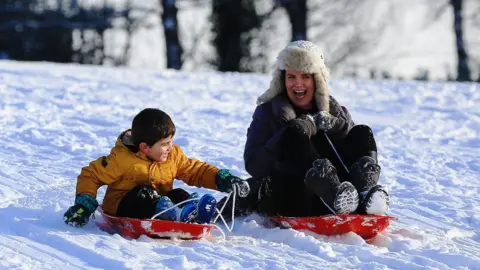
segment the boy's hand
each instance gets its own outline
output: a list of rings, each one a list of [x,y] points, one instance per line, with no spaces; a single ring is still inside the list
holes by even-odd
[[[77,204],[73,206],[72,206],[65,212],[64,216],[64,220],[66,224],[76,227],[82,227],[86,224],[88,223],[91,213],[85,208],[81,205]]]
[[[227,193],[232,191],[234,184],[239,197],[245,197],[249,194],[250,190],[250,187],[247,181],[231,174],[229,170],[224,169],[220,169],[222,170],[219,170],[216,176],[216,180],[217,188],[218,190],[224,192],[228,192]]]
[[[87,224],[92,213],[94,212],[98,205],[98,203],[95,198],[87,194],[81,194],[76,196],[75,205],[71,206],[64,214],[64,222],[69,225],[76,227],[82,227]]]

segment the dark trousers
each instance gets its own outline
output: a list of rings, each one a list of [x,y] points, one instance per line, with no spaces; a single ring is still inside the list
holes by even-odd
[[[122,199],[119,204],[117,211],[117,217],[125,217],[142,219],[151,218],[155,213],[156,205],[161,196],[151,185],[138,185],[127,193]],[[170,198],[174,204],[176,204],[185,200],[189,198],[189,193],[182,189],[178,188],[170,191],[164,195]]]
[[[267,187],[260,189],[259,211],[270,215],[293,216],[312,216],[323,215],[331,213],[329,210],[313,192],[307,188],[304,182],[305,173],[313,166],[313,161],[319,158],[327,158],[336,167],[340,182],[349,181],[349,175],[347,171],[350,166],[364,156],[373,156],[376,160],[376,144],[371,129],[365,125],[356,125],[349,133],[346,137],[340,140],[332,140],[329,142],[324,133],[320,133],[310,138],[293,128],[288,128],[279,143],[275,169],[270,179],[261,184]],[[340,158],[336,154],[334,148],[335,148]]]

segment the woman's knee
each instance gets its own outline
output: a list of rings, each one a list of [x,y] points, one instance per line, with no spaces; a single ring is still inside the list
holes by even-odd
[[[366,135],[371,135],[373,138],[373,132],[371,128],[367,125],[361,124],[360,125],[356,125],[350,130],[349,135],[350,133],[357,134],[361,134],[365,136]]]

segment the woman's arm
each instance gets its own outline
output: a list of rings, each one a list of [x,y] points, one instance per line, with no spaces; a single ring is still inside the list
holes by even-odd
[[[338,139],[344,138],[355,124],[354,123],[351,116],[346,107],[342,106],[330,95],[330,114],[338,118],[334,126],[326,133],[332,138],[340,138]]]
[[[257,107],[253,115],[252,120],[247,132],[247,138],[244,153],[244,157],[245,167],[248,173],[252,176],[258,178],[270,175],[274,166],[275,157],[277,150],[277,145],[285,130],[285,126],[275,131],[272,127],[274,122],[273,115],[268,111],[270,108],[267,104]]]

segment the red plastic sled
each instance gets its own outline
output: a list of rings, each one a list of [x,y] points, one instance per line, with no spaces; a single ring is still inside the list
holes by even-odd
[[[196,224],[150,219],[137,219],[111,216],[104,213],[100,210],[101,215],[102,213],[103,221],[97,222],[97,226],[103,231],[113,234],[117,233],[125,237],[135,239],[139,238],[142,234],[152,238],[177,238],[189,240],[194,240],[206,237],[214,226],[210,224]]]
[[[272,220],[279,226],[283,228],[290,228],[298,230],[307,230],[322,235],[330,235],[343,234],[349,232],[354,232],[363,238],[367,241],[372,239],[379,233],[385,230],[389,225],[391,220],[397,220],[398,218],[389,216],[367,215],[341,214],[337,215],[332,215],[313,217],[286,217],[274,216],[268,217]]]

